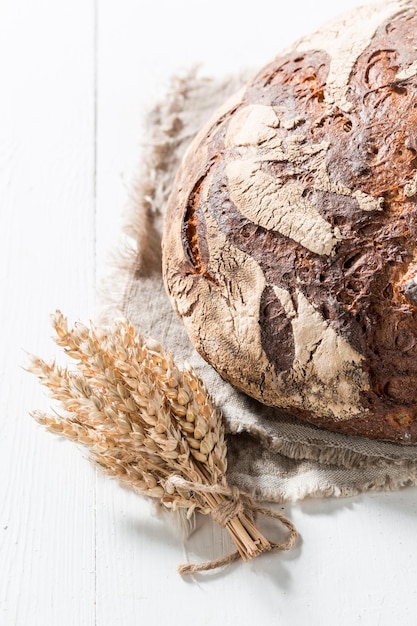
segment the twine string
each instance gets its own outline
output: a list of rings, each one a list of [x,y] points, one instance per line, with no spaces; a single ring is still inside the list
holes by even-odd
[[[237,487],[232,486],[228,495],[227,493],[222,494],[229,497],[217,505],[218,506],[211,511],[211,516],[216,523],[222,527],[226,527],[229,522],[235,517],[244,512],[244,505],[240,491]],[[211,491],[211,493],[219,493],[215,491]]]
[[[244,512],[251,521],[255,521],[257,514],[276,519],[289,530],[289,534],[283,542],[270,542],[267,551],[281,551],[293,549],[298,537],[298,532],[292,522],[282,514],[268,507],[264,507],[255,502],[251,494],[245,492],[234,486],[230,487],[226,485],[207,485],[197,482],[188,481],[177,475],[173,475],[166,481],[176,488],[189,490],[202,495],[207,494],[226,496],[225,500],[220,503],[210,511],[213,520],[222,527],[226,527],[230,521]],[[240,558],[240,552],[236,551],[226,556],[196,564],[186,564],[179,566],[178,570],[181,575],[187,575],[199,572],[212,570],[229,564]]]

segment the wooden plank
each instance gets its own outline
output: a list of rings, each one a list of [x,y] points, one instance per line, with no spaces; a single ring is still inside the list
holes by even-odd
[[[49,403],[35,379],[19,368],[25,359],[23,349],[50,358],[54,353],[48,315],[59,306],[72,318],[86,315],[93,303],[95,270],[94,235],[94,38],[95,18],[93,1],[78,0],[68,4],[44,0],[34,3],[21,1],[1,5],[0,44],[2,95],[0,102],[1,150],[0,266],[2,291],[1,322],[0,432],[2,452],[0,456],[0,548],[1,554],[0,595],[0,623],[10,625],[94,624],[95,556],[95,475],[77,449],[44,432],[28,415],[29,410],[48,407]]]

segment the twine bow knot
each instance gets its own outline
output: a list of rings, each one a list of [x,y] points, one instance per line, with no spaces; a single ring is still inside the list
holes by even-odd
[[[278,520],[290,531],[287,537],[283,542],[270,542],[266,540],[253,556],[256,556],[262,552],[289,550],[295,545],[298,537],[298,532],[290,520],[283,515],[268,507],[263,507],[256,503],[250,494],[242,491],[237,486],[219,485],[208,485],[197,482],[188,481],[177,475],[172,475],[167,482],[179,489],[190,490],[197,494],[211,494],[224,497],[210,511],[213,520],[222,527],[227,528],[231,522],[243,514],[253,523],[258,513]],[[238,550],[224,557],[197,564],[186,564],[179,566],[178,570],[181,576],[214,569],[227,565],[240,558],[247,560],[252,556],[245,556]]]

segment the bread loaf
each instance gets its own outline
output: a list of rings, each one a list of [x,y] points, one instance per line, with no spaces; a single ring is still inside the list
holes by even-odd
[[[347,433],[407,443],[417,442],[417,3],[410,1],[392,0],[382,4],[365,6],[327,25],[277,57],[220,109],[193,141],[178,172],[168,205],[163,244],[163,271],[167,290],[197,350],[227,381],[263,403],[282,408],[318,426]]]

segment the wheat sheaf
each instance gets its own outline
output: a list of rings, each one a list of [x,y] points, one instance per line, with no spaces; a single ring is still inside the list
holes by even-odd
[[[189,366],[179,367],[170,353],[164,350],[158,342],[143,338],[128,320],[118,320],[110,327],[87,326],[78,322],[70,329],[67,320],[59,310],[50,317],[55,333],[54,340],[75,363],[73,368],[59,366],[55,361],[48,363],[35,356],[30,356],[27,369],[36,375],[59,406],[53,412],[35,411],[30,414],[49,431],[88,447],[90,459],[110,475],[139,493],[158,500],[162,506],[173,511],[181,511],[190,519],[197,513],[210,514],[215,521],[228,530],[236,547],[235,552],[217,560],[196,564],[181,565],[178,570],[182,575],[216,568],[240,558],[246,561],[268,551],[291,549],[297,540],[297,532],[291,521],[274,510],[260,506],[250,495],[226,483],[227,449],[221,413],[214,404],[201,380]],[[276,518],[289,530],[286,540],[279,543],[269,542],[255,526],[257,512]]]

